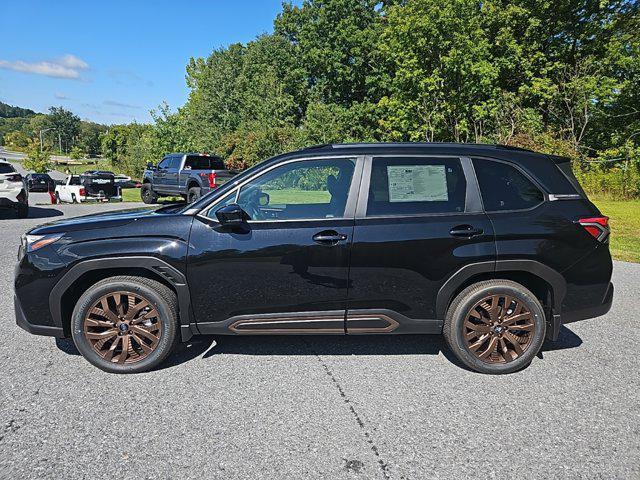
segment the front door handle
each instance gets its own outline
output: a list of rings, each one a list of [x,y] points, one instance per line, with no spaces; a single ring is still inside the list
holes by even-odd
[[[338,243],[347,239],[347,235],[341,234],[335,231],[331,230],[326,230],[328,231],[323,231],[318,233],[313,236],[313,240],[317,243],[325,245],[334,245]]]
[[[452,228],[449,232],[451,236],[458,237],[462,237],[469,238],[480,235],[484,233],[483,229],[477,228],[470,225],[459,225]]]

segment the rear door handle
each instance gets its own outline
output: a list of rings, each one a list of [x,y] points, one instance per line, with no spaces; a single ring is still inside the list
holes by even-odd
[[[462,237],[469,238],[480,235],[484,233],[483,229],[477,228],[470,225],[459,225],[452,228],[449,232],[451,236],[458,237]]]
[[[341,234],[335,231],[329,230],[323,231],[318,233],[313,236],[313,240],[317,243],[328,245],[334,245],[338,243],[347,239],[347,235]]]

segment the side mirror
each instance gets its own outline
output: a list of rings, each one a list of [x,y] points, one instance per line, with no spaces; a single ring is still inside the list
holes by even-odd
[[[153,163],[152,162],[148,162],[147,164],[147,168],[150,170],[156,169],[155,168],[155,167]]]
[[[218,209],[215,213],[218,220],[222,226],[232,227],[243,226],[247,223],[246,222],[250,217],[239,205],[235,204],[231,204]]]

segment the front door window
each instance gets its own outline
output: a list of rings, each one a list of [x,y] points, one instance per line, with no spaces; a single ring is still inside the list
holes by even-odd
[[[244,185],[240,190],[237,201],[253,221],[295,220],[308,219],[336,219],[344,217],[350,188],[355,167],[355,159],[334,159],[308,160],[288,163],[277,167]]]

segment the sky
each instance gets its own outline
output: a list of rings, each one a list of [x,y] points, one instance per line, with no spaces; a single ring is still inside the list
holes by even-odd
[[[237,42],[246,43],[261,34],[272,32],[274,19],[281,8],[281,0],[121,1],[70,1],[0,0],[0,24],[2,28],[0,44],[0,101],[45,113],[50,106],[62,106],[84,119],[108,124],[151,121],[149,111],[166,101],[173,110],[185,104],[188,94],[185,78],[185,69],[190,57],[206,57],[215,49]]]

